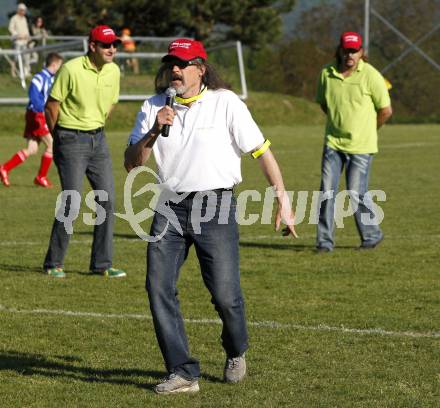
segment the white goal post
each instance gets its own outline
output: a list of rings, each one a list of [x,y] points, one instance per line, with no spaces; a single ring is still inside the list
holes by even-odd
[[[12,67],[14,59],[17,63],[17,75],[22,88],[26,89],[27,85],[23,67],[23,56],[28,53],[37,53],[46,54],[50,52],[58,52],[65,57],[69,58],[84,55],[88,48],[88,38],[83,36],[48,36],[41,46],[20,51],[13,49],[0,49],[0,58],[4,57]],[[239,74],[240,92],[237,92],[242,100],[247,100],[248,94],[244,64],[242,43],[239,41],[225,43],[216,47],[207,48],[207,53],[214,53],[219,50],[228,49],[235,49],[237,64],[236,68]],[[122,51],[118,51],[115,61],[125,60],[130,58],[159,60],[166,53],[166,49],[161,52],[134,52],[130,53]],[[175,38],[173,37],[141,37],[133,36],[132,38],[138,45],[139,49],[144,43],[157,44],[162,43],[167,44]],[[29,98],[23,97],[14,97],[10,95],[0,95],[0,105],[26,104]],[[119,101],[133,101],[144,100],[152,95],[142,94],[135,94],[121,93]],[[0,36],[0,39],[10,39],[10,36]]]

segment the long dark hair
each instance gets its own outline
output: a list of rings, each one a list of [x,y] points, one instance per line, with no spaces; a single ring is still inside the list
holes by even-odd
[[[207,88],[212,90],[223,89],[231,89],[230,85],[221,78],[213,66],[205,62],[201,62],[196,64],[197,65],[205,67],[205,72],[202,78],[202,83],[207,86]],[[170,73],[171,71],[169,67],[165,62],[160,67],[157,74],[155,78],[155,90],[157,94],[163,93],[168,88],[170,80]]]
[[[342,66],[342,62],[343,62],[341,57],[340,52],[342,48],[341,45],[338,45],[335,52],[335,56],[338,68]],[[364,53],[361,58],[364,62],[368,62],[368,58],[366,54]]]

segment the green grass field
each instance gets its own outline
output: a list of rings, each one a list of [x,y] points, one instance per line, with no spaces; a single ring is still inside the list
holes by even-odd
[[[34,157],[10,174],[11,188],[0,187],[0,407],[7,407],[303,407],[440,407],[440,316],[438,187],[440,126],[386,126],[381,132],[381,150],[374,163],[370,188],[385,190],[388,200],[380,205],[386,214],[382,226],[387,239],[374,251],[356,251],[359,241],[352,218],[345,220],[345,228],[337,230],[337,248],[331,255],[314,254],[315,226],[304,222],[297,227],[300,239],[285,239],[273,232],[272,225],[241,226],[241,271],[249,324],[250,348],[247,354],[248,375],[244,383],[234,386],[221,383],[224,356],[219,341],[220,327],[213,319],[217,318],[201,280],[195,255],[191,252],[181,274],[180,297],[192,352],[201,361],[202,373],[200,394],[165,397],[155,395],[152,388],[165,374],[154,334],[144,287],[146,246],[122,219],[116,220],[114,265],[129,272],[126,280],[112,281],[87,274],[92,230],[78,219],[65,263],[67,275],[65,280],[50,279],[40,271],[47,246],[59,184],[55,169],[49,173],[57,188],[46,190],[34,187],[32,181],[39,164],[39,157]],[[319,185],[323,126],[298,126],[264,126],[263,131],[271,140],[288,188],[297,191],[314,191]],[[125,172],[122,167],[122,154],[133,118],[117,131],[109,131],[108,136],[112,151],[118,201],[116,211],[124,213],[122,195]],[[255,162],[247,157],[243,161],[244,182],[238,189],[266,189],[266,183]],[[0,131],[1,148],[0,163],[9,158],[24,142],[20,137]],[[22,121],[8,124],[21,135]],[[260,204],[253,202],[248,211],[258,212]],[[311,212],[308,202],[306,221]]]

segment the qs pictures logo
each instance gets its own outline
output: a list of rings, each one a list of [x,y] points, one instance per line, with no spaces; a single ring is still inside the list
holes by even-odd
[[[164,236],[170,224],[181,234],[184,234],[176,215],[173,210],[169,207],[168,202],[180,203],[188,194],[177,194],[168,189],[157,174],[151,169],[145,166],[139,166],[130,171],[124,185],[124,202],[125,214],[115,213],[116,216],[125,220],[129,223],[134,232],[142,239],[149,242],[157,242]],[[159,234],[152,236],[143,229],[141,224],[153,216],[155,212],[159,213],[165,217],[167,221],[163,229]],[[151,200],[148,207],[143,208],[140,212],[136,213],[134,211],[132,198],[138,197],[149,191],[154,192],[154,196]],[[134,183],[137,176],[143,173],[147,173],[153,175],[159,184],[148,183],[133,194],[132,193]]]

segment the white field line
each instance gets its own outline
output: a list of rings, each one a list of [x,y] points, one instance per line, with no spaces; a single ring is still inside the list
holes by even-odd
[[[281,323],[273,321],[249,321],[248,326],[260,328],[277,329],[290,329],[302,331],[335,332],[365,335],[375,335],[395,337],[426,338],[440,338],[440,332],[421,332],[405,331],[401,332],[386,330],[380,328],[362,329],[350,328],[343,326],[330,326],[326,324],[319,324],[315,326],[309,326],[290,323]],[[45,309],[21,310],[14,308],[10,308],[0,305],[0,312],[14,314],[49,315],[58,315],[70,317],[101,318],[99,319],[127,319],[152,320],[152,316],[141,314],[111,314],[91,312],[79,312],[64,310],[49,310]],[[220,319],[184,319],[185,322],[189,324],[221,325]]]
[[[283,240],[287,242],[293,242],[291,238],[282,236],[275,233],[272,235],[240,235],[240,241],[243,242],[255,240]],[[421,239],[425,240],[430,239],[440,239],[440,234],[424,235],[396,235],[386,234],[386,240],[413,240]],[[43,246],[47,243],[40,241],[0,241],[0,247],[29,246]],[[128,241],[133,242],[146,243],[134,234],[132,238],[120,238],[116,237],[112,240],[115,242],[123,242]],[[88,245],[92,243],[92,239],[85,239],[81,240],[75,239],[77,240],[70,240],[68,244]],[[317,234],[302,234],[299,238],[315,238]],[[358,238],[358,235],[344,235],[344,238]]]
[[[408,143],[392,144],[387,144],[379,145],[379,149],[384,149],[382,148],[389,149],[394,149],[403,148],[401,149],[409,148],[413,148],[431,146],[435,146],[439,145],[439,143],[433,142],[417,142],[411,143],[412,142]]]
[[[410,149],[426,147],[433,146],[438,146],[440,143],[434,142],[408,142],[410,143],[390,144],[379,144],[379,154],[382,149]],[[301,153],[306,151],[309,152],[313,150],[311,149],[300,148],[296,149],[276,149],[275,147],[274,151],[277,156],[287,154],[291,155],[292,153],[295,154]]]

